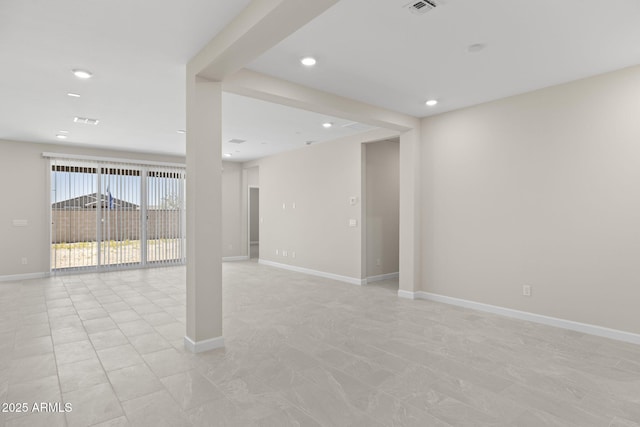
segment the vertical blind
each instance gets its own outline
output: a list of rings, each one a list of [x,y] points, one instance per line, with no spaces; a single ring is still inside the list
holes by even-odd
[[[106,269],[160,265],[183,264],[186,258],[185,167],[178,166],[126,163],[108,161],[73,159],[50,157],[51,189],[51,270],[56,271],[87,269]]]

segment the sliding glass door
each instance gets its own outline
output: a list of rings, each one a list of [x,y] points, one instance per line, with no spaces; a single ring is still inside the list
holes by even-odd
[[[134,267],[148,265],[180,264],[185,262],[185,168],[81,161],[62,159],[51,159],[51,269],[55,271],[86,269],[100,269]]]
[[[150,263],[179,263],[186,258],[186,248],[185,244],[186,224],[184,216],[185,188],[185,170],[154,170],[147,172],[147,192],[146,260]]]
[[[136,266],[142,262],[141,251],[141,236],[140,232],[142,219],[140,202],[141,196],[141,169],[137,168],[118,166],[120,167],[100,167],[99,188],[103,195],[99,208],[98,233],[96,237],[99,242],[100,265]]]
[[[99,218],[99,193],[97,189],[97,166],[75,162],[65,162],[60,164],[52,160],[51,173],[51,269],[69,269],[94,268],[98,266],[99,252],[97,229]]]

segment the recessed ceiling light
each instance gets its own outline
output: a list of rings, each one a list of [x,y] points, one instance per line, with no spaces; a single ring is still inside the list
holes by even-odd
[[[74,97],[77,98],[81,97],[81,95],[76,93],[75,93],[70,92],[66,94],[70,97]]]
[[[476,53],[482,51],[486,46],[485,44],[481,43],[475,43],[477,44],[472,44],[468,46],[467,50],[471,53]]]
[[[59,139],[65,139],[69,136],[68,135],[59,133],[60,134],[58,134],[55,136]]]
[[[224,153],[223,156],[226,157],[230,157],[233,155],[230,153]]]
[[[80,69],[73,69],[72,71],[75,76],[82,79],[88,79],[92,77],[92,73],[88,71]]]
[[[177,130],[176,132],[179,134],[186,134],[186,130]]]
[[[327,128],[331,128],[333,125],[333,123],[332,122],[326,122],[322,124],[323,127],[329,129]]]
[[[429,99],[431,100],[428,100],[424,103],[428,106],[434,106],[438,104],[438,101],[434,99]]]
[[[66,130],[61,130],[57,133],[64,134],[66,134],[70,132]]]
[[[317,62],[315,58],[311,57],[305,57],[300,60],[300,61],[304,66],[311,67],[315,65],[316,65]]]

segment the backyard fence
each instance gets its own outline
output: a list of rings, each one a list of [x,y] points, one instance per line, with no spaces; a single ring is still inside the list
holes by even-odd
[[[52,244],[96,241],[97,236],[97,209],[52,209]],[[105,210],[102,214],[102,239],[108,241],[140,240],[141,214],[140,210],[119,210],[115,211]],[[170,209],[147,210],[147,239],[174,239],[182,236],[182,226],[180,210]]]

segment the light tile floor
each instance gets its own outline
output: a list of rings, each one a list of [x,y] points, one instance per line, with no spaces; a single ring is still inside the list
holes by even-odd
[[[224,312],[226,348],[194,356],[184,351],[185,293],[183,267],[55,277],[49,279],[0,284],[0,402],[13,403],[59,402],[72,404],[72,413],[0,413],[0,426],[290,426],[634,426],[640,426],[640,347],[554,328],[430,302],[397,299],[395,282],[360,287],[262,266],[254,262],[224,264]]]

